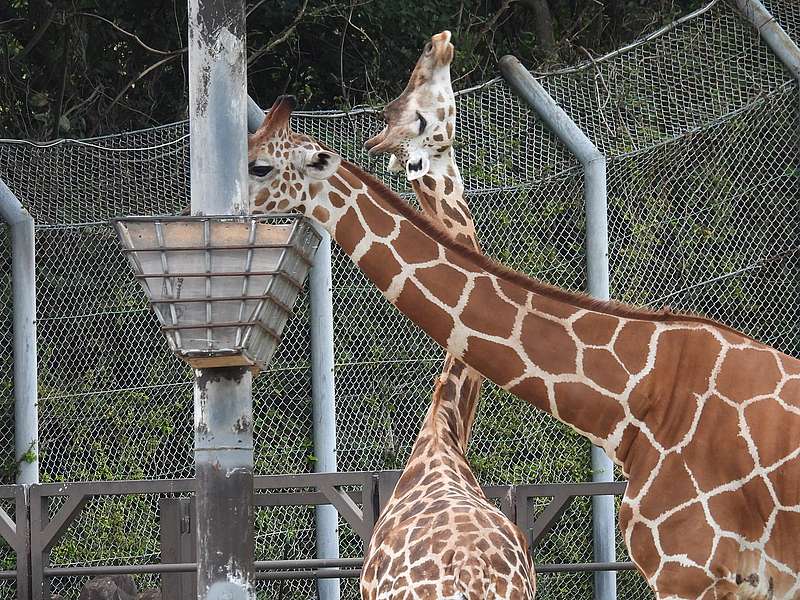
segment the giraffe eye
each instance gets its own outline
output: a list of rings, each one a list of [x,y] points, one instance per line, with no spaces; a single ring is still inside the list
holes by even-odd
[[[433,47],[432,42],[429,41],[425,46],[424,48],[424,52],[425,54],[429,54],[432,51]]]
[[[427,126],[427,122],[425,118],[423,117],[419,111],[417,111],[416,114],[419,120],[419,135],[422,135],[425,130]]]
[[[272,165],[256,164],[252,162],[248,164],[248,170],[249,174],[255,177],[264,177],[272,171],[274,167]]]

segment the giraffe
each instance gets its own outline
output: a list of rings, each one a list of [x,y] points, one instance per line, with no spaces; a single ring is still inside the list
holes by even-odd
[[[413,598],[434,599],[459,597],[528,600],[535,598],[535,576],[525,537],[515,524],[487,500],[465,457],[483,379],[481,375],[449,354],[436,384],[429,409],[398,483],[377,522],[365,556],[360,583],[362,600]],[[388,142],[401,129],[401,144],[391,144],[393,164],[402,159],[423,211],[450,230],[451,234],[478,249],[474,223],[463,197],[464,187],[452,153],[455,118],[455,102],[450,81],[450,65],[454,51],[449,30],[433,36],[421,54],[404,93],[384,109],[387,125],[380,137]]]
[[[702,317],[650,311],[562,290],[507,269],[460,243],[370,175],[310,138],[290,131],[290,118],[295,100],[281,96],[249,143],[249,199],[254,212],[296,211],[319,223],[392,304],[451,354],[504,389],[557,418],[605,450],[629,481],[620,509],[619,524],[630,556],[659,599],[736,598],[790,599],[800,597],[800,544],[795,543],[800,521],[800,361],[760,343],[731,328]]]

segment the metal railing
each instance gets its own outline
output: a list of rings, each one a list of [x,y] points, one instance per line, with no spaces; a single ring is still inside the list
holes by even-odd
[[[18,600],[42,600],[50,598],[50,580],[59,577],[85,577],[127,574],[131,575],[158,574],[162,579],[162,594],[174,600],[193,598],[193,586],[197,565],[194,559],[196,540],[194,505],[195,479],[171,480],[75,482],[0,486],[0,499],[15,499],[15,510],[13,516],[0,507],[0,535],[16,553],[16,569],[0,572],[0,579],[16,579]],[[81,566],[50,566],[50,552],[66,534],[91,499],[104,496],[161,495],[161,563]],[[302,506],[332,506],[338,514],[357,534],[366,550],[379,514],[389,499],[400,475],[401,471],[317,473],[255,477],[255,507]],[[484,491],[489,499],[498,501],[499,507],[526,535],[532,552],[556,527],[561,517],[577,497],[622,495],[626,482],[591,483],[502,486],[485,486]],[[347,558],[255,561],[256,580],[358,578],[363,557]],[[549,563],[536,565],[537,573],[618,571],[635,569],[631,562],[596,562],[592,563]],[[551,498],[540,511],[532,511],[530,499]]]

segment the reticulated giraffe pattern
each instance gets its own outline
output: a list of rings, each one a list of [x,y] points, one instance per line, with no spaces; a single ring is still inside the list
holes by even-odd
[[[450,355],[436,383],[430,407],[403,472],[374,529],[361,572],[361,595],[364,600],[411,598],[430,600],[456,597],[531,600],[536,596],[533,569],[524,535],[515,524],[487,500],[465,456],[484,377]],[[472,217],[463,197],[463,185],[453,154],[455,101],[450,80],[450,65],[453,55],[449,31],[433,36],[421,55],[403,94],[384,109],[386,128],[366,144],[375,153],[392,153],[392,163],[404,163],[423,211],[457,237],[478,249]]]
[[[297,210],[321,223],[351,258],[393,304],[450,353],[512,393],[561,420],[604,449],[630,480],[620,512],[620,526],[631,557],[659,598],[800,598],[800,545],[796,541],[800,521],[800,362],[718,323],[699,317],[650,312],[611,302],[603,302],[555,288],[509,270],[458,243],[371,176],[310,139],[290,132],[289,121],[293,103],[284,98],[276,103],[261,129],[250,140],[251,179],[250,196],[255,211]]]

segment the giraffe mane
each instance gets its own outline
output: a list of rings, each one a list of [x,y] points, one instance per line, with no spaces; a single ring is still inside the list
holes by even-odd
[[[367,184],[385,201],[432,239],[491,274],[519,286],[528,291],[578,307],[618,317],[661,322],[693,322],[709,325],[740,336],[748,340],[757,341],[734,328],[707,317],[692,314],[672,312],[669,308],[659,311],[645,309],[613,300],[601,300],[580,292],[575,292],[554,286],[509,268],[491,259],[456,240],[439,224],[423,213],[413,208],[382,182],[353,163],[343,159],[341,165]]]

